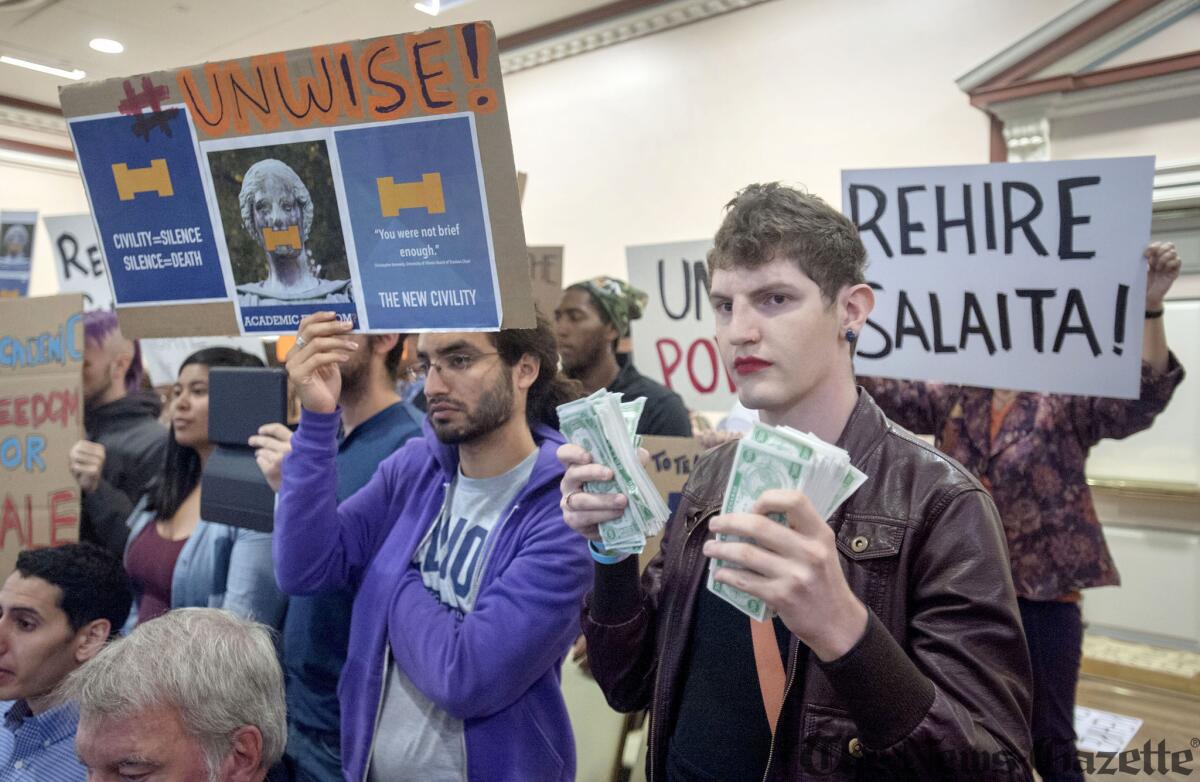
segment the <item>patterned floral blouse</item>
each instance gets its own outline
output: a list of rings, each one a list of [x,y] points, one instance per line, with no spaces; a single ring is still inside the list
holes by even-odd
[[[1018,393],[993,439],[991,433],[993,390],[983,388],[859,377],[859,381],[890,418],[915,433],[934,435],[936,446],[968,468],[991,492],[1005,526],[1016,594],[1029,600],[1062,600],[1084,588],[1120,584],[1119,575],[1108,550],[1085,478],[1085,464],[1089,449],[1104,438],[1123,438],[1149,427],[1157,414],[1165,408],[1185,372],[1172,354],[1166,372],[1156,372],[1143,363],[1140,398],[1135,400],[1033,393]]]

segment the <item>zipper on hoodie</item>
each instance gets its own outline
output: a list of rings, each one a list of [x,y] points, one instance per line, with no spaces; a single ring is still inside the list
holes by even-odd
[[[361,782],[367,782],[369,775],[379,727],[379,721],[383,710],[390,665],[390,642],[385,634],[385,639],[383,651],[383,668],[380,688],[377,697],[377,705],[372,727],[372,734]],[[438,512],[426,533],[418,543],[414,551],[419,550],[421,544],[431,533],[437,522],[445,511],[450,498],[450,483],[443,482],[443,500]],[[464,759],[466,754],[464,749]]]
[[[503,528],[520,507],[521,502],[517,501],[506,515],[487,537],[482,555],[483,566],[476,572],[472,584],[472,591],[478,596],[478,590],[490,565],[490,557]]]
[[[379,722],[384,704],[384,697],[387,685],[390,665],[390,645],[385,641],[383,653],[383,675],[378,695],[376,712],[373,722],[372,738],[370,742],[362,776],[361,782],[367,782],[373,760],[373,754],[379,727]]]

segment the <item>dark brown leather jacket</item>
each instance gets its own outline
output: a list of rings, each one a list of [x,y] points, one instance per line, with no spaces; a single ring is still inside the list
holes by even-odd
[[[793,637],[787,665],[785,700],[764,779],[878,780],[883,779],[1030,779],[1030,670],[1000,522],[990,496],[959,465],[889,421],[863,391],[838,443],[870,478],[831,519],[848,584],[871,612],[865,635],[846,656],[825,664],[810,653],[798,672],[799,642]],[[701,554],[710,518],[719,512],[735,447],[730,443],[709,453],[695,469],[664,535],[661,551],[638,581],[636,559],[596,568],[596,583],[582,613],[591,667],[611,706],[623,712],[651,708],[648,774],[651,782],[665,781],[665,752],[681,696],[689,631],[709,560]]]

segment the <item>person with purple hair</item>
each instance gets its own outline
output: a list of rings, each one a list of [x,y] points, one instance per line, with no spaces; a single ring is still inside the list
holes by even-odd
[[[85,344],[83,370],[84,418],[87,439],[78,441],[69,452],[70,468],[82,492],[81,539],[104,547],[118,556],[123,554],[129,530],[126,523],[135,505],[162,466],[168,433],[158,420],[161,405],[156,395],[141,390],[142,368],[138,344],[121,333],[116,315],[108,310],[84,313]]]

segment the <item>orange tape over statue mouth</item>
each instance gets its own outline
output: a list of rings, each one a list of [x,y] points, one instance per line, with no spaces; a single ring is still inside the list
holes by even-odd
[[[301,245],[298,226],[294,225],[279,231],[264,227],[262,231],[265,248],[272,252],[279,248],[285,248],[299,250]]]
[[[380,204],[381,215],[385,217],[396,217],[402,209],[425,208],[428,214],[440,214],[445,212],[444,195],[440,173],[423,173],[422,180],[418,182],[396,183],[392,177],[377,177],[377,186]]]

